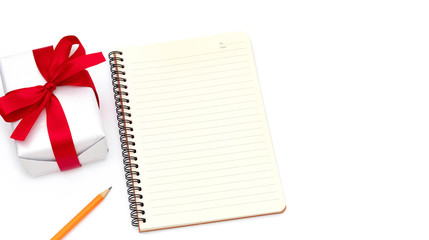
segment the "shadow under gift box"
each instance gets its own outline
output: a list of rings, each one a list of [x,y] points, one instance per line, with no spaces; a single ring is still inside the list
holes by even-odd
[[[73,140],[79,160],[82,165],[93,162],[105,159],[108,151],[106,139],[96,98],[92,89],[87,87],[62,86],[58,86],[54,92],[55,95],[59,100],[63,109],[69,125]],[[38,176],[60,171],[54,156],[48,134],[46,119],[46,110],[43,110],[30,132],[25,141],[16,141],[17,151],[18,156],[27,172],[32,176]],[[0,75],[2,80],[5,93],[13,90],[47,84],[45,80],[39,71],[35,62],[32,51],[24,53],[2,58],[0,58]],[[15,121],[12,125],[14,130],[19,123]]]

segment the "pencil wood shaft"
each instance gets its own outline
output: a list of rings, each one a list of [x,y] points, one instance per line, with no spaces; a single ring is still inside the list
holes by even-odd
[[[66,225],[50,240],[59,240],[61,239],[72,229],[85,217],[102,201],[107,194],[107,192],[111,189],[107,189],[107,190],[98,195],[83,209]]]

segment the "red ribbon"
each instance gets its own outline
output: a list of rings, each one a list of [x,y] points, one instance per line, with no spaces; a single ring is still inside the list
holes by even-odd
[[[61,171],[63,171],[81,166],[75,148],[68,123],[62,107],[58,99],[53,93],[57,86],[71,86],[88,87],[92,88],[99,105],[98,95],[93,82],[89,74],[85,69],[106,61],[101,52],[87,55],[83,46],[77,37],[73,36],[67,36],[62,38],[54,50],[53,46],[33,50],[34,59],[41,74],[47,82],[44,86],[38,86],[14,90],[9,92],[4,96],[0,98],[0,114],[6,122],[13,122],[21,120],[10,137],[16,140],[24,141],[31,130],[40,113],[46,108],[47,126],[49,136],[54,155]],[[79,45],[76,51],[70,57],[71,49],[74,44]]]

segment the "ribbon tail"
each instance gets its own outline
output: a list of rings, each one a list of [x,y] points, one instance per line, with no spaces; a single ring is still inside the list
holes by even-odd
[[[20,141],[25,141],[25,140],[32,128],[34,124],[43,110],[43,107],[39,107],[39,108],[29,115],[28,115],[21,120],[10,137],[13,139]]]
[[[37,106],[36,106],[33,111],[31,108],[28,110],[32,110],[31,112],[31,113],[22,118],[22,119],[17,126],[11,136],[11,138],[20,141],[25,141],[26,137],[27,137],[36,121],[48,102],[49,101],[49,97],[45,97],[41,103]]]
[[[58,165],[61,171],[63,171],[79,167],[81,166],[76,151],[72,138],[71,132],[64,112],[62,107],[59,101],[54,94],[51,99],[47,107],[47,127],[52,149]]]

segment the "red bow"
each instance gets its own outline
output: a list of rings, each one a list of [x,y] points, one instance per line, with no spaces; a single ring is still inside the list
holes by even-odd
[[[85,69],[106,61],[101,52],[87,55],[84,48],[77,37],[73,36],[67,36],[62,38],[54,50],[53,46],[33,50],[34,59],[41,74],[47,82],[44,86],[38,86],[14,90],[9,92],[4,96],[0,98],[0,114],[6,122],[12,122],[21,120],[10,137],[16,140],[24,141],[42,111],[46,108],[48,133],[55,158],[61,171],[82,166],[79,162],[67,120],[61,105],[57,98],[53,93],[57,86],[63,86],[67,85],[72,86],[89,87],[93,89],[98,103],[99,101],[98,96],[93,82],[89,74]],[[72,45],[79,44],[76,51],[70,56]]]

